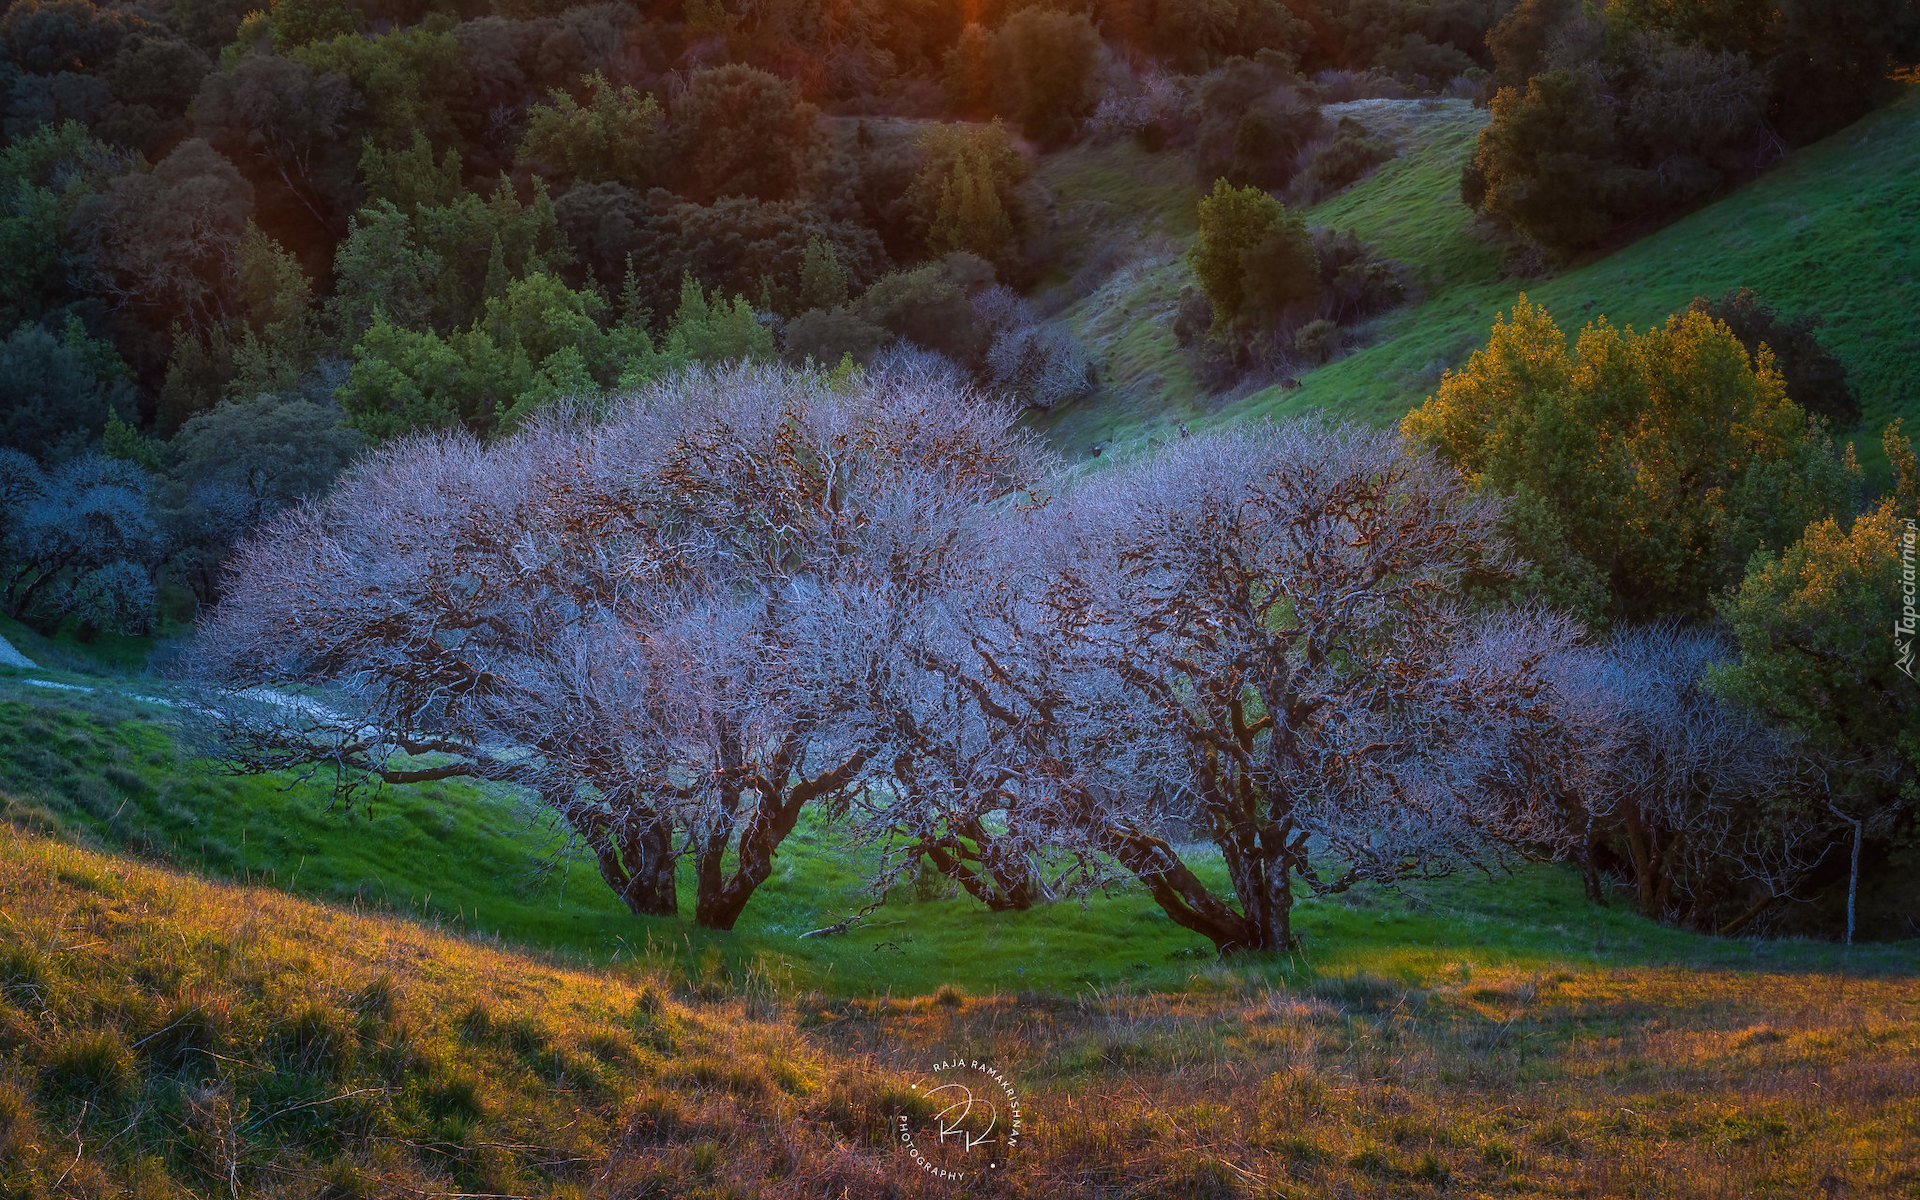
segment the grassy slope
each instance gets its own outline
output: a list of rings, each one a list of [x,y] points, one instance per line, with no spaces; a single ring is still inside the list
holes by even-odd
[[[743,1110],[786,1127],[796,1161],[877,1154],[902,1093],[886,1074],[836,1066],[787,1027],[754,1020],[743,1002],[676,1004],[653,981],[631,972],[582,972],[392,920],[344,913],[261,890],[220,887],[40,839],[0,833],[0,1196],[264,1196],[655,1195],[670,1182],[695,1180],[719,1158],[716,1139],[744,1129]]]
[[[1061,449],[1078,454],[1147,418],[1160,417],[1175,423],[1192,413],[1199,391],[1170,329],[1179,293],[1191,280],[1181,256],[1197,229],[1197,191],[1186,168],[1173,157],[1150,155],[1128,141],[1106,146],[1083,145],[1041,160],[1040,177],[1053,202],[1052,223],[1062,233],[1061,257],[1076,270],[1104,249],[1119,249],[1131,259],[1087,296],[1070,304],[1061,316],[1094,352],[1104,372],[1101,391],[1092,399],[1035,418]]]
[[[582,970],[393,920],[313,905],[261,888],[222,887],[32,836],[0,836],[0,1195],[330,1197],[426,1195],[798,1197],[1346,1197],[1914,1195],[1920,1174],[1920,998],[1909,976],[1840,975],[1755,969],[1487,966],[1461,956],[1402,982],[1360,972],[1273,987],[1246,976],[1182,995],[998,996],[869,1001],[689,988],[676,998],[643,971]],[[977,1188],[930,1179],[892,1143],[894,1113],[925,1121],[932,1063],[957,1053],[998,1063],[1022,1097],[1028,1139],[993,1185]]]
[[[966,988],[1071,995],[1093,988],[1170,989],[1209,987],[1244,970],[1265,978],[1298,977],[1302,972],[1363,970],[1408,980],[1457,961],[1484,967],[1543,969],[1570,963],[1774,964],[1803,968],[1838,962],[1839,949],[1819,944],[1722,942],[1659,927],[1620,910],[1589,907],[1570,872],[1536,867],[1494,884],[1465,878],[1394,894],[1364,889],[1338,901],[1304,903],[1297,921],[1309,947],[1304,959],[1245,968],[1214,964],[1205,942],[1176,927],[1136,890],[1014,914],[989,914],[962,898],[900,887],[867,926],[845,936],[802,940],[797,935],[836,921],[863,902],[862,852],[822,824],[806,823],[782,849],[775,878],[759,891],[733,934],[703,933],[683,923],[637,919],[622,908],[587,863],[551,865],[561,844],[502,791],[443,784],[389,789],[352,813],[331,811],[320,783],[222,776],[178,746],[166,711],[112,696],[46,691],[0,671],[0,799],[16,823],[55,830],[108,850],[128,850],[227,879],[266,882],[301,895],[385,908],[602,962],[642,960],[679,978],[813,988],[837,994],[926,994],[949,982]],[[1860,948],[1855,963],[1920,970],[1920,945]],[[1200,866],[1220,882],[1217,861]]]
[[[1093,400],[1038,419],[1061,450],[1078,457],[1099,441],[1129,443],[1169,436],[1181,422],[1203,422],[1222,409],[1222,399],[1202,394],[1174,340],[1171,325],[1180,292],[1193,281],[1181,257],[1195,232],[1195,206],[1201,193],[1182,159],[1148,155],[1129,143],[1081,148],[1046,160],[1044,175],[1060,202],[1056,215],[1063,227],[1076,232],[1065,248],[1070,257],[1085,242],[1131,228],[1113,215],[1130,211],[1150,213],[1153,233],[1136,261],[1062,314],[1106,367],[1106,387]],[[1500,256],[1490,246],[1467,235],[1471,215],[1456,197],[1459,169],[1485,117],[1465,101],[1363,102],[1330,106],[1329,114],[1359,118],[1402,152],[1361,184],[1307,211],[1310,223],[1353,229],[1398,260],[1415,265],[1419,284],[1429,295],[1494,276]]]
[[[1461,364],[1522,289],[1571,327],[1603,315],[1617,324],[1653,324],[1697,296],[1750,285],[1785,313],[1820,313],[1828,322],[1821,336],[1850,369],[1866,409],[1862,459],[1876,460],[1878,428],[1897,415],[1920,420],[1920,387],[1911,368],[1920,351],[1920,187],[1920,92],[1817,145],[1797,153],[1759,180],[1612,255],[1546,280],[1502,279],[1499,255],[1474,233],[1472,215],[1457,199],[1458,173],[1482,116],[1459,103],[1385,110],[1408,152],[1360,184],[1309,212],[1312,222],[1352,228],[1426,274],[1426,301],[1383,317],[1365,331],[1369,347],[1304,377],[1295,391],[1270,390],[1211,409],[1185,385],[1134,387],[1137,372],[1113,349],[1146,343],[1177,359],[1166,324],[1184,277],[1176,265],[1150,275],[1137,287],[1083,300],[1067,314],[1109,357],[1114,382],[1107,395],[1051,419],[1063,450],[1084,450],[1089,439],[1140,442],[1165,435],[1178,421],[1222,422],[1319,410],[1385,424],[1421,402],[1446,368]],[[1107,335],[1115,306],[1159,322],[1155,328]],[[1080,168],[1065,158],[1058,169],[1070,175]],[[1173,369],[1156,363],[1152,370],[1173,378]],[[1166,161],[1142,172],[1174,170]]]

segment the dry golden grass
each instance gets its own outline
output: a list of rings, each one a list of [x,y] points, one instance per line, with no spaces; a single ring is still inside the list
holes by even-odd
[[[907,1197],[969,1194],[916,1170],[889,1137],[895,1113],[926,1108],[910,1087],[941,1056],[991,1057],[1010,1071],[1025,1098],[1030,1138],[999,1181],[971,1195],[1226,1197],[1498,1196],[1687,1197],[1920,1196],[1920,990],[1910,978],[1603,968],[1493,975],[1461,968],[1414,988],[1361,975],[1288,990],[1230,982],[1215,992],[1051,1000],[942,993],[912,1000],[826,1001],[816,997],[677,997],[640,972],[593,971],[254,889],[226,887],[17,834],[0,844],[0,1196],[673,1195],[723,1197]]]

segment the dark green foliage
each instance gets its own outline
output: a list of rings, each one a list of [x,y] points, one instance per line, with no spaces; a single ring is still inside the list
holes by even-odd
[[[990,114],[994,96],[994,42],[991,33],[979,23],[969,22],[963,29],[956,43],[946,51],[943,61],[942,87],[949,112],[964,119],[980,119]]]
[[[672,106],[672,138],[681,192],[697,203],[708,203],[720,197],[741,196],[764,200],[782,200],[793,194],[810,149],[816,112],[788,83],[764,71],[736,64],[696,72]]]
[[[1305,4],[1285,4],[1270,0],[1232,0],[1218,5],[1187,0],[1112,0],[1101,7],[1108,15],[1103,23],[1108,30],[1125,30],[1130,37],[1178,70],[1202,72],[1231,56],[1249,56],[1261,51],[1284,53],[1297,60],[1318,54],[1313,16],[1321,16]]]
[[[36,324],[23,323],[0,343],[0,446],[11,447],[50,463],[74,457],[97,439],[115,410],[130,418],[135,414],[135,398],[124,366],[110,344],[89,338],[78,320],[69,316],[58,334]]]
[[[1364,126],[1344,117],[1338,125],[1334,138],[1314,154],[1300,178],[1300,186],[1309,197],[1316,200],[1337,192],[1357,181],[1378,165],[1395,157],[1389,145],[1369,135]]]
[[[1911,859],[1915,815],[1920,813],[1920,697],[1911,678],[1920,649],[1913,600],[1914,523],[1920,520],[1920,463],[1898,420],[1884,430],[1882,445],[1893,471],[1892,486],[1879,502],[1849,519],[1845,513],[1809,524],[1802,537],[1778,553],[1755,554],[1740,585],[1715,604],[1738,644],[1739,659],[1718,666],[1708,680],[1711,689],[1795,735],[1828,776],[1827,802],[1863,841],[1868,870],[1891,859],[1892,869],[1875,872],[1898,909],[1912,910],[1912,878],[1899,878],[1901,856]],[[1905,936],[1911,930],[1889,921],[1891,936]],[[1850,902],[1847,912],[1849,932],[1855,915]]]
[[[151,615],[156,593],[151,573],[163,556],[164,539],[150,511],[151,476],[134,462],[88,454],[43,471],[19,451],[0,449],[0,610],[16,619],[35,619],[55,626],[68,617],[77,619],[85,637],[101,630],[143,631]]]
[[[80,253],[70,230],[70,219],[82,199],[98,190],[128,165],[75,121],[40,128],[0,149],[0,319],[12,325],[68,303],[75,293],[71,274]]]
[[[110,97],[92,121],[95,132],[107,142],[135,149],[151,157],[162,156],[189,133],[188,109],[211,65],[206,55],[188,42],[140,35],[130,39],[105,77]]]
[[[1153,131],[1215,178],[1284,193],[1297,208],[1365,177],[1388,150],[1350,122],[1331,129],[1317,106],[1337,96],[1459,93],[1456,75],[1492,67],[1524,99],[1529,80],[1561,70],[1596,80],[1594,145],[1559,137],[1584,114],[1554,107],[1473,177],[1476,203],[1517,214],[1558,255],[1606,244],[1628,220],[1698,199],[1766,164],[1765,128],[1797,140],[1884,96],[1888,74],[1913,58],[1913,20],[1897,0],[1615,0],[1100,0],[1076,5],[856,3],[828,11],[786,1],[651,8],[538,0],[432,5],[423,0],[164,0],[148,5],[22,0],[0,12],[0,336],[0,439],[54,465],[96,446],[111,459],[165,472],[153,509],[171,544],[167,580],[211,598],[223,548],[251,522],[320,485],[358,437],[460,426],[491,436],[565,393],[598,395],[677,363],[730,352],[862,361],[898,338],[935,349],[991,384],[1062,328],[1040,286],[1091,278],[1048,189],[1027,178],[1034,149],[1061,146],[1102,98],[1154,97]],[[1294,331],[1317,317],[1347,328],[1403,301],[1413,276],[1352,240],[1291,230],[1238,246],[1240,340],[1201,350],[1234,373],[1305,352]],[[1783,324],[1770,333],[1791,390],[1810,408],[1846,420],[1844,389],[1814,401]],[[1017,336],[974,311],[994,279],[1028,295]],[[1190,347],[1234,321],[1196,292],[1174,331]],[[944,93],[952,113],[1009,126],[930,126]]]
[[[885,275],[863,294],[853,309],[861,318],[915,344],[961,362],[971,362],[985,352],[989,333],[974,316],[971,294],[994,281],[991,266],[971,255],[957,252],[941,262]]]
[[[608,304],[595,292],[570,289],[557,276],[539,271],[505,283],[485,300],[483,312],[468,326],[444,335],[397,325],[378,310],[355,346],[349,376],[336,392],[351,424],[370,437],[383,440],[416,429],[465,428],[484,435],[513,427],[547,402],[566,396],[594,397],[621,380],[644,380],[656,371],[653,348],[644,330],[609,320]]]
[[[135,171],[117,178],[102,191],[84,198],[75,210],[74,223],[94,265],[94,286],[159,329],[175,321],[190,330],[203,330],[222,323],[231,313],[237,290],[232,263],[252,211],[253,187],[204,139],[186,141],[150,171]]]
[[[1293,177],[1300,152],[1322,134],[1325,123],[1318,106],[1301,94],[1293,77],[1268,55],[1258,60],[1235,59],[1203,79],[1199,86],[1199,119],[1195,135],[1195,166],[1202,180],[1225,179],[1236,184],[1275,189],[1285,186]]]
[[[930,127],[918,141],[923,160],[909,196],[924,227],[927,252],[933,256],[965,251],[993,263],[1002,276],[1017,275],[1024,267],[1019,241],[1031,222],[1019,189],[1029,175],[1028,165],[997,119],[984,128]]]
[[[1490,0],[1430,0],[1420,3],[1398,3],[1393,0],[1322,0],[1301,7],[1320,31],[1318,43],[1305,47],[1303,66],[1316,70],[1328,67],[1352,69],[1369,67],[1385,70],[1402,81],[1425,90],[1438,90],[1453,78],[1487,62],[1486,36],[1499,11],[1511,5]]]
[[[1273,330],[1288,324],[1299,314],[1317,307],[1320,297],[1320,265],[1313,241],[1300,217],[1286,213],[1268,226],[1239,256],[1241,302],[1232,318],[1250,329]]]
[[[252,0],[172,0],[168,13],[168,24],[175,32],[206,53],[217,53],[221,47],[232,43],[242,20],[248,13],[258,11],[260,6]]]
[[[1213,332],[1257,332],[1275,330],[1290,317],[1312,307],[1319,299],[1319,264],[1311,237],[1300,218],[1277,200],[1254,187],[1234,187],[1223,179],[1217,182],[1211,195],[1200,202],[1198,236],[1187,258],[1213,309]]]
[[[231,545],[256,524],[298,500],[321,495],[364,444],[359,432],[341,425],[343,415],[330,394],[312,398],[296,393],[266,393],[245,399],[227,401],[188,420],[163,449],[168,479],[161,489],[160,509],[172,543],[172,559],[204,603],[214,597],[219,567]]]
[[[1762,345],[1772,351],[1775,367],[1784,378],[1788,396],[1807,413],[1825,418],[1836,432],[1854,429],[1862,418],[1859,397],[1848,381],[1846,368],[1814,335],[1823,322],[1816,314],[1785,319],[1749,288],[1739,288],[1715,300],[1695,298],[1692,308],[1726,324],[1757,361]]]
[[[1565,257],[1594,244],[1634,207],[1643,181],[1617,161],[1618,131],[1595,72],[1561,69],[1534,76],[1522,90],[1504,88],[1493,102],[1493,121],[1481,136],[1463,193],[1469,202],[1550,253]]]
[[[4,41],[6,55],[21,71],[42,76],[96,72],[108,67],[133,35],[159,33],[157,27],[134,11],[94,4],[84,0],[19,0],[0,15],[0,41]]]
[[[1488,34],[1495,63],[1493,117],[1462,187],[1463,198],[1562,260],[1601,242],[1621,224],[1658,218],[1771,164],[1784,142],[1801,145],[1842,127],[1892,95],[1891,74],[1920,57],[1920,9],[1899,0],[1794,0],[1774,6],[1741,0],[1631,0],[1599,10],[1567,0],[1524,0]]]
[[[1339,323],[1353,323],[1402,304],[1408,296],[1402,266],[1380,256],[1375,247],[1361,241],[1353,231],[1313,230],[1313,246],[1320,273],[1320,312],[1323,317]]]
[[[584,285],[589,278],[610,289],[623,280],[636,255],[649,260],[654,237],[649,206],[643,196],[620,182],[577,183],[554,199],[556,224],[575,255],[574,282]],[[651,275],[655,265],[649,261],[648,304],[660,296],[660,281]]]
[[[804,309],[832,308],[844,304],[849,297],[850,281],[833,246],[812,235],[804,248],[795,300]]]
[[[1077,120],[1090,111],[1096,99],[1095,76],[1100,50],[1099,35],[1085,16],[1038,6],[1022,9],[1008,19],[997,34],[998,52],[1004,65],[1000,83],[1008,96],[1002,107],[1016,117],[1026,135],[1044,146],[1060,145],[1072,137]]]
[[[818,304],[801,300],[809,244],[829,251],[852,291],[866,286],[885,270],[889,261],[875,233],[851,221],[833,219],[811,204],[798,200],[766,202],[743,196],[726,197],[706,206],[678,199],[656,188],[647,198],[648,215],[635,243],[600,247],[600,258],[631,253],[650,308],[663,313],[674,306],[681,277],[690,275],[708,289],[748,296],[774,311],[790,313]]]
[[[362,100],[345,74],[281,56],[255,53],[208,77],[194,102],[193,115],[197,131],[233,162],[244,167],[254,186],[274,196],[301,232],[329,228],[348,211],[356,160],[348,135]]]
[[[1486,44],[1494,67],[1490,83],[1494,88],[1523,87],[1534,76],[1548,69],[1551,64],[1550,55],[1562,48],[1575,18],[1581,14],[1580,0],[1518,0],[1486,34]]]
[[[1295,334],[1294,343],[1296,351],[1305,361],[1314,364],[1324,364],[1338,351],[1341,340],[1341,332],[1338,325],[1332,321],[1321,318],[1312,321],[1301,327]]]
[[[1197,343],[1212,327],[1214,316],[1213,306],[1203,291],[1187,286],[1180,295],[1172,330],[1179,345],[1189,347]]]

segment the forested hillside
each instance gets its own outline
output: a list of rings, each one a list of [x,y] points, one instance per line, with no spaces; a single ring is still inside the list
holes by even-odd
[[[1920,4],[1893,0],[13,0],[0,8],[0,1196],[1258,1197],[1915,1195],[1920,959],[1920,452]]]
[[[0,16],[6,82],[0,444],[9,449],[9,526],[25,496],[97,512],[102,534],[81,547],[33,535],[9,540],[4,611],[46,625],[71,617],[87,631],[179,621],[216,596],[227,549],[269,514],[318,491],[365,447],[416,429],[507,433],[555,398],[601,396],[695,363],[743,357],[854,366],[909,357],[1100,430],[1155,396],[1240,395],[1387,336],[1424,361],[1456,361],[1460,335],[1431,350],[1426,327],[1357,328],[1511,254],[1538,267],[1606,249],[1756,173],[1889,98],[1916,39],[1909,5],[1580,5],[1567,0],[1247,0],[1211,6],[1141,0],[970,8],[934,4],[626,5],[422,3],[28,0]],[[1309,262],[1278,244],[1257,276],[1280,284],[1231,314],[1198,293],[1116,310],[1081,298],[1144,275],[1171,287],[1197,198],[1221,180],[1277,195],[1319,228]],[[1506,250],[1407,243],[1338,194],[1375,171],[1401,220],[1450,229],[1456,191],[1509,239]],[[1075,196],[1095,160],[1127,180],[1096,219]],[[1543,224],[1542,212],[1589,214],[1577,227]],[[1548,163],[1541,138],[1581,148]]]

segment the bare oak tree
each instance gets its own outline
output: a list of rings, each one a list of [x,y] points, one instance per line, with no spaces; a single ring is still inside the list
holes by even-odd
[[[462,776],[520,785],[593,853],[607,882],[636,914],[677,914],[676,861],[692,855],[699,923],[730,928],[808,804],[844,797],[867,778],[873,748],[854,737],[863,678],[831,666],[859,597],[875,590],[910,594],[943,567],[938,542],[968,511],[1000,505],[1040,474],[1043,460],[1004,407],[904,376],[858,380],[838,390],[817,375],[742,367],[682,375],[615,402],[607,413],[559,408],[491,447],[460,436],[407,438],[372,455],[324,500],[283,515],[234,557],[229,594],[199,632],[191,667],[226,692],[205,707],[221,715],[230,746],[256,769],[328,765],[345,795],[371,780],[408,781]],[[320,689],[312,701],[273,691],[293,684]]]
[[[1732,646],[1710,632],[1664,625],[1622,629],[1603,641],[1557,654],[1549,666],[1558,721],[1558,764],[1550,769],[1569,825],[1580,830],[1590,898],[1603,900],[1598,884],[1602,862],[1615,855],[1633,880],[1636,906],[1643,915],[1733,934],[1778,902],[1794,898],[1837,843],[1836,819],[1820,768],[1751,715],[1714,696],[1704,685],[1709,667],[1732,656]]]
[[[912,713],[912,738],[896,743],[917,774],[877,802],[883,820],[923,827],[926,845],[959,830],[972,860],[945,866],[971,890],[1012,903],[1039,863],[1051,862],[1080,887],[1104,881],[1113,868],[1137,878],[1175,921],[1208,937],[1223,952],[1291,948],[1294,887],[1328,895],[1364,880],[1392,882],[1486,861],[1496,845],[1557,839],[1557,814],[1539,804],[1522,747],[1553,719],[1538,696],[1537,663],[1572,640],[1573,626],[1535,612],[1476,619],[1458,600],[1469,573],[1504,569],[1492,506],[1470,497],[1449,468],[1406,451],[1392,435],[1298,425],[1192,439],[1151,462],[1121,467],[1008,524],[993,545],[989,587],[970,583],[945,600],[894,672],[910,702],[889,699],[888,714]],[[1219,896],[1202,881],[1182,847],[1207,842],[1224,857],[1233,894]]]

